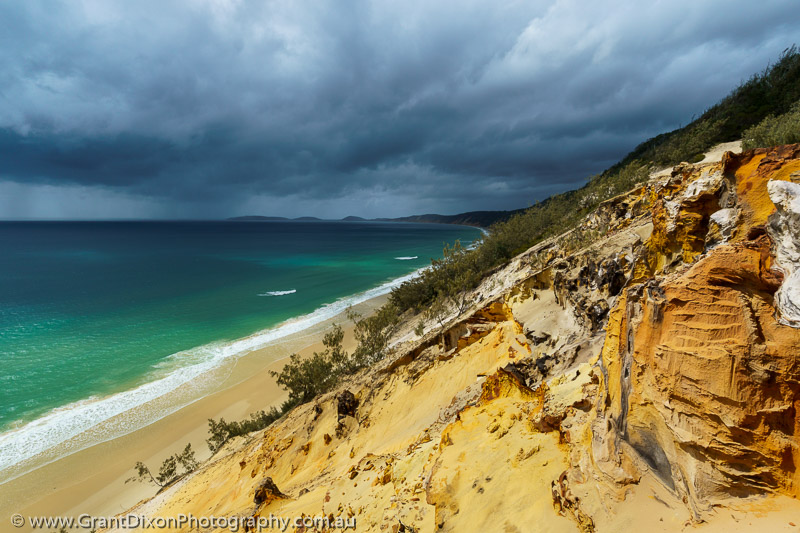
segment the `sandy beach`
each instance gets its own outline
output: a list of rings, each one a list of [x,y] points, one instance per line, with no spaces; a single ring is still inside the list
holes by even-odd
[[[30,528],[14,529],[9,525],[11,515],[18,513],[24,516],[77,516],[84,513],[96,516],[112,516],[126,510],[138,502],[155,494],[158,487],[137,482],[125,483],[134,473],[132,465],[141,460],[155,471],[163,460],[191,443],[199,459],[206,460],[210,455],[206,442],[209,418],[243,419],[253,412],[279,405],[287,397],[269,374],[269,370],[280,370],[289,354],[296,353],[307,355],[323,348],[321,342],[324,332],[336,323],[345,327],[345,348],[353,348],[352,325],[342,313],[306,330],[290,335],[272,345],[245,355],[232,363],[213,392],[153,423],[126,435],[94,445],[45,465],[0,485],[0,531],[26,531]],[[354,306],[354,310],[366,315],[387,301],[385,294]]]

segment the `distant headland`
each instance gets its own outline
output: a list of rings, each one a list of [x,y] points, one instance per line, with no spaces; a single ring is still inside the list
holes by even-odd
[[[348,216],[337,220],[349,222],[401,222],[424,223],[451,224],[487,228],[493,224],[507,220],[516,214],[521,213],[526,209],[519,209],[506,211],[473,211],[453,215],[425,214],[394,218],[380,218],[368,219],[356,216]],[[325,220],[315,217],[304,217],[292,218],[271,216],[247,215],[228,218],[228,221],[248,222],[261,221],[320,221]]]

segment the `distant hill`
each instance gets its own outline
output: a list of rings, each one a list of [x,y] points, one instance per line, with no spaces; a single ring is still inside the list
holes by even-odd
[[[291,220],[285,217],[264,216],[253,215],[232,217],[225,220],[232,221],[270,221]]]
[[[452,215],[427,214],[407,216],[407,217],[376,219],[376,220],[396,222],[437,223],[446,224],[453,224],[487,228],[497,222],[505,221],[514,215],[525,211],[525,209],[519,209],[507,211],[475,211]]]
[[[451,215],[429,214],[414,215],[394,218],[383,218],[367,219],[355,216],[349,216],[343,219],[345,221],[370,221],[393,222],[424,223],[451,224],[487,228],[497,222],[503,221],[508,219],[515,214],[523,212],[524,208],[510,211],[475,211]]]
[[[487,228],[496,222],[505,221],[515,214],[523,212],[524,208],[510,211],[475,211],[452,215],[426,214],[395,218],[384,218],[368,219],[356,216],[348,216],[340,220],[350,222],[371,221],[450,224],[463,225],[483,228]],[[267,216],[250,215],[227,218],[228,221],[241,221],[245,222],[270,221],[322,221],[323,219],[308,216],[293,218]]]

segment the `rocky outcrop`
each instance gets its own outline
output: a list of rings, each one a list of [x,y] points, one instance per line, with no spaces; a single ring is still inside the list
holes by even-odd
[[[717,245],[728,242],[733,236],[735,230],[738,217],[738,213],[736,209],[732,208],[723,208],[711,214],[709,221],[709,230],[706,239],[706,249],[710,249]]]
[[[723,172],[734,181],[736,194],[738,199],[737,204],[741,219],[738,224],[737,237],[743,239],[750,228],[763,226],[775,211],[775,205],[770,197],[767,185],[769,181],[792,181],[792,175],[800,171],[800,143],[768,149],[751,150],[740,154],[727,153],[722,160]]]
[[[784,272],[785,279],[775,296],[780,323],[794,327],[800,327],[800,185],[792,182],[772,180],[768,184],[768,190],[770,198],[776,206],[776,212],[770,216],[768,226],[770,235],[775,243],[775,259],[777,266]]]
[[[287,499],[287,496],[280,491],[272,479],[273,478],[268,477],[258,485],[255,491],[254,498],[254,503],[257,505],[268,505],[274,501]]]
[[[638,272],[675,272],[628,285],[611,313],[601,359],[603,378],[594,431],[596,466],[618,484],[648,471],[687,503],[697,521],[708,514],[717,501],[771,491],[797,495],[798,423],[797,405],[800,400],[800,338],[798,331],[775,320],[776,308],[783,306],[778,288],[788,287],[783,275],[793,273],[792,250],[800,235],[791,229],[795,183],[770,181],[762,166],[753,167],[753,161],[763,162],[764,153],[752,152],[747,156],[726,159],[724,175],[732,177],[739,192],[735,201],[717,202],[727,206],[709,216],[729,219],[732,212],[748,212],[743,221],[762,221],[753,206],[767,188],[779,209],[771,218],[771,239],[756,227],[736,226],[737,243],[722,245],[718,239],[705,239],[707,253],[699,248],[700,239],[714,230],[703,223],[713,202],[697,202],[698,191],[706,191],[715,198],[723,199],[706,169],[692,182],[696,169],[679,168],[678,176],[689,179],[687,190],[673,189],[670,196],[681,199],[666,217],[666,199],[654,203],[654,232],[642,251],[647,267]],[[773,158],[770,168],[775,172],[795,165],[795,160]],[[779,311],[783,323],[791,313],[791,304]],[[747,171],[749,188],[734,181]],[[751,181],[754,171],[763,177],[763,182]],[[678,249],[680,261],[670,265]],[[775,269],[775,258],[783,270]]]
[[[781,489],[794,492],[796,464],[800,450],[794,436],[799,428],[796,405],[800,398],[800,336],[796,330],[782,327],[774,321],[773,296],[781,278],[768,268],[769,241],[764,235],[755,241],[722,247],[673,280],[639,285],[629,288],[615,310],[615,315],[603,353],[603,365],[607,370],[603,406],[598,415],[609,421],[615,430],[668,486],[689,499],[697,511],[706,510],[714,498]]]
[[[709,166],[700,167],[685,165],[676,167],[667,180],[654,182],[647,185],[647,195],[651,198],[653,230],[638,259],[635,276],[636,280],[640,281],[657,274],[668,273],[683,264],[691,263],[710,247],[730,239],[733,230],[732,225],[737,216],[735,208],[736,198],[735,189],[729,172],[725,173],[721,164],[714,164]]]
[[[337,415],[340,422],[347,417],[356,417],[356,410],[358,406],[358,400],[352,392],[348,390],[343,390],[337,398]]]

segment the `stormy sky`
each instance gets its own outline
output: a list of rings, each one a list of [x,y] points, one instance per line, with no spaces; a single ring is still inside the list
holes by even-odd
[[[648,137],[684,125],[800,39],[800,11],[795,0],[674,0],[649,2],[610,0],[408,0],[402,1],[314,0],[240,1],[198,0],[148,1],[0,1],[0,218],[216,218],[248,214],[333,217],[356,215],[368,217],[524,207],[555,192],[582,185],[587,177],[603,170]]]

